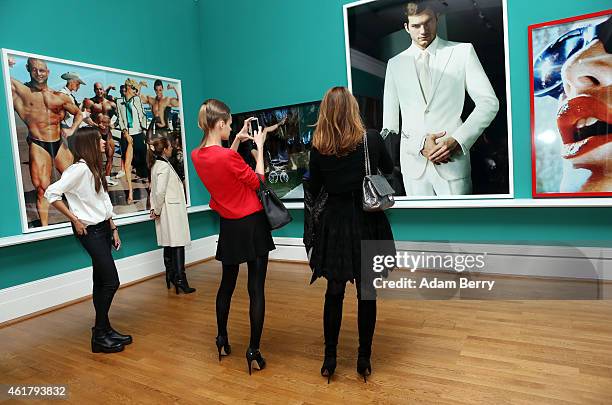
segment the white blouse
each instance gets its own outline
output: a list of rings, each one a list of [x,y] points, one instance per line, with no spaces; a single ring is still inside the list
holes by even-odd
[[[70,166],[64,171],[60,179],[49,186],[46,191],[44,196],[51,203],[62,199],[62,195],[65,195],[71,210],[78,219],[86,226],[97,224],[111,218],[114,214],[113,207],[107,192],[101,187],[99,192],[96,193],[93,174],[83,159],[81,159]]]

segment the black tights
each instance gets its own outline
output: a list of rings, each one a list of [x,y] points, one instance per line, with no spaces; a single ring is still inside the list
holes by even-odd
[[[255,349],[259,349],[261,335],[262,335],[265,311],[265,299],[264,288],[266,276],[268,259],[268,255],[255,258],[257,259],[247,262],[248,270],[248,290],[250,301],[250,306],[249,310],[251,331],[250,348]],[[235,288],[239,269],[239,265],[229,265],[223,264],[223,273],[216,300],[216,311],[217,317],[218,335],[223,336],[228,336],[227,325],[232,295]]]
[[[342,313],[346,282],[341,282],[332,280],[328,280],[327,288],[325,296],[324,313],[323,317],[326,351],[334,355],[338,340],[342,318]],[[371,353],[371,348],[376,322],[376,300],[361,300],[361,291],[359,282],[356,282],[358,307],[359,354],[369,357]]]

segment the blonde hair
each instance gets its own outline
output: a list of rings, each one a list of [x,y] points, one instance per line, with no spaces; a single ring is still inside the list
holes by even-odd
[[[360,116],[359,107],[355,98],[345,87],[332,87],[325,95],[321,103],[316,127],[313,138],[313,145],[322,155],[328,155],[343,156],[354,150],[363,140],[365,129],[364,125]]]
[[[128,87],[133,87],[139,90],[140,92],[141,87],[148,87],[148,85],[145,81],[135,82],[137,81],[131,78],[127,78],[125,82],[125,85]]]
[[[216,99],[207,99],[201,106],[198,115],[198,125],[204,132],[200,146],[203,146],[205,142],[206,134],[216,125],[218,121],[228,122],[231,117],[231,113],[229,107],[221,101]]]

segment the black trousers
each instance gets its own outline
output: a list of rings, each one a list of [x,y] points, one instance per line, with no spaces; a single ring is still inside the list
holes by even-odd
[[[341,282],[332,280],[328,280],[327,288],[325,297],[323,323],[324,323],[324,333],[326,349],[326,353],[335,354],[342,320],[343,303],[346,285],[346,282]],[[357,289],[358,307],[359,355],[364,356],[369,358],[371,354],[371,348],[376,322],[376,300],[366,300],[362,299],[361,294],[360,282],[356,280],[355,284]]]
[[[258,257],[254,260],[247,262],[248,270],[248,290],[250,301],[249,311],[251,332],[250,343],[250,348],[258,350],[263,329],[265,310],[265,296],[264,289],[267,270],[268,259],[268,255]],[[232,295],[235,288],[239,270],[239,265],[229,265],[223,264],[223,273],[216,300],[216,306],[218,333],[219,336],[228,336],[227,325]]]
[[[87,227],[87,235],[77,236],[77,238],[90,256],[92,261],[93,273],[93,302],[96,314],[95,325],[96,332],[103,332],[110,331],[111,327],[108,315],[113,298],[120,284],[118,275],[114,260],[111,253],[111,240],[112,234],[110,228],[109,220]]]

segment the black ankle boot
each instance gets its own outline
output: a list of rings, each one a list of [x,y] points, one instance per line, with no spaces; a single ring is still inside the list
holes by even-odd
[[[247,364],[248,364],[249,375],[251,375],[252,369],[253,368],[261,370],[265,368],[266,364],[265,360],[260,353],[259,349],[253,349],[249,347],[247,350],[246,355]]]
[[[368,382],[367,381],[366,377],[370,375],[372,370],[371,365],[370,359],[371,355],[371,349],[362,349],[360,346],[357,361],[357,372],[364,378],[364,382]]]
[[[321,368],[321,376],[328,376],[328,385],[330,382],[331,378],[335,371],[336,365],[336,345],[325,345],[325,355],[322,367]]]
[[[110,338],[124,345],[128,345],[132,343],[133,341],[132,337],[133,336],[129,335],[122,334],[111,328],[109,335]]]
[[[228,338],[229,337],[220,335],[216,337],[216,344],[218,351],[219,357],[219,361],[221,361],[221,357],[224,356],[231,354],[231,347],[229,344]]]
[[[170,289],[171,284],[174,280],[174,272],[172,266],[172,259],[171,248],[169,247],[164,247],[163,257],[165,269],[165,277],[167,288],[168,289]]]
[[[186,276],[184,263],[185,263],[184,247],[172,247],[172,265],[174,272],[174,280],[175,290],[176,294],[179,294],[179,290],[186,294],[192,293],[196,291],[196,289],[189,286]]]
[[[110,333],[106,331],[101,332],[92,327],[91,349],[93,353],[113,353],[120,352],[124,350],[124,345],[118,341],[114,340],[110,337]]]

